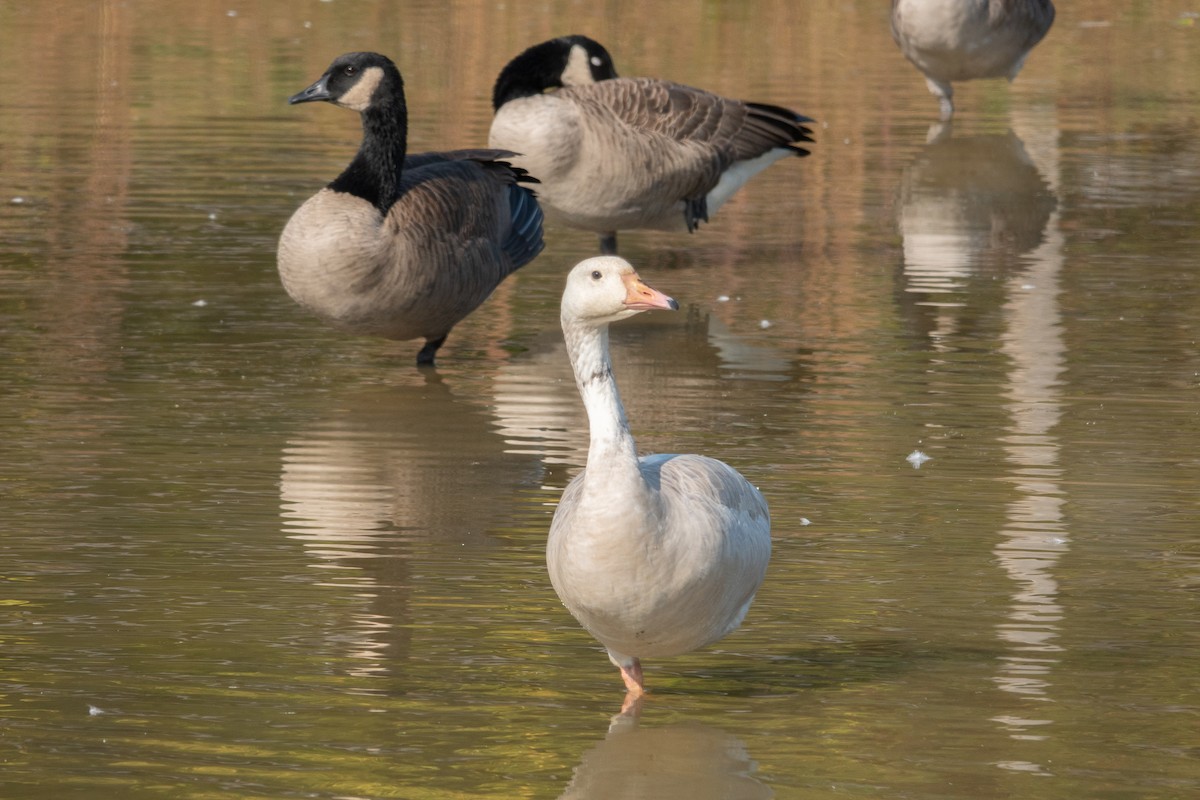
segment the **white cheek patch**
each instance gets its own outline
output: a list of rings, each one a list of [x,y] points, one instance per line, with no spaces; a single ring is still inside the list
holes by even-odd
[[[576,43],[570,50],[566,67],[560,77],[563,86],[572,86],[589,85],[595,83],[589,65],[590,59],[585,49]]]
[[[372,96],[383,79],[383,70],[379,67],[373,67],[368,68],[364,71],[356,84],[336,101],[337,105],[361,112],[370,106]]]

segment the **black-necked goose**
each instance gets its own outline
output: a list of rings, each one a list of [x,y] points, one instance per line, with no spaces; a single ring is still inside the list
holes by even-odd
[[[628,262],[615,256],[600,256],[580,262],[569,274],[561,305],[561,322],[574,374],[589,419],[590,441],[586,467],[566,488],[552,520],[547,546],[548,569],[553,586],[567,609],[604,646],[626,683],[626,709],[645,691],[640,658],[678,655],[714,642],[739,627],[764,577],[771,551],[769,510],[763,495],[732,467],[702,455],[652,455],[639,458],[612,372],[608,343],[609,324],[648,309],[677,309],[677,302],[644,284]]]
[[[625,229],[693,230],[754,175],[782,157],[808,155],[799,143],[811,142],[810,119],[782,107],[729,99],[698,89],[652,78],[618,78],[607,50],[590,38],[576,35],[557,38],[532,47],[517,56],[500,72],[493,91],[494,116],[488,144],[523,154],[513,161],[542,182],[537,194],[548,214],[568,225],[599,233],[602,253],[616,254],[616,232]]]
[[[973,79],[1005,77],[1011,82],[1020,71],[1029,52],[1048,32],[1056,15],[1052,0],[893,0],[891,15],[892,34],[901,51],[925,76],[930,92],[938,98],[941,120],[949,120],[954,112],[952,83]]]
[[[533,182],[523,170],[506,162],[514,153],[492,149],[464,150],[406,155],[407,113],[401,74],[389,58],[375,53],[348,53],[337,58],[318,81],[288,100],[292,104],[322,100],[360,112],[364,137],[356,157],[335,180],[304,203],[289,220],[278,243],[278,268],[284,287],[294,300],[334,325],[356,333],[401,340],[422,337],[427,340],[417,356],[418,364],[430,364],[452,327],[482,303],[505,277],[533,259],[542,250],[542,213],[531,191],[518,183]]]

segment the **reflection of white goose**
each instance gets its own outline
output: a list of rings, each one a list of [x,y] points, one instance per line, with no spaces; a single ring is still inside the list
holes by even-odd
[[[1053,214],[1042,244],[1027,256],[1028,267],[1007,283],[1008,299],[1004,306],[1006,326],[1001,348],[1011,361],[1005,404],[1013,422],[1004,445],[1012,470],[1009,478],[1019,494],[1007,507],[1007,523],[994,550],[998,563],[1015,585],[1007,620],[998,626],[997,634],[1007,647],[994,680],[1000,688],[1025,700],[1047,700],[1050,671],[1061,657],[1058,627],[1063,614],[1054,569],[1070,545],[1062,508],[1067,501],[1061,482],[1058,442],[1054,430],[1061,416],[1060,377],[1066,361],[1058,298],[1064,239]],[[1046,739],[1051,720],[1022,713],[995,717],[1018,740]],[[1050,182],[1057,183],[1057,122],[1051,119],[1036,127],[1051,134],[1034,132],[1035,156],[1050,172]],[[1040,771],[1041,767],[1024,759],[1001,763],[1006,767],[1023,771]]]
[[[970,298],[962,296],[974,275],[1010,268],[1018,257],[1038,247],[1057,200],[1018,137],[1010,133],[1003,135],[943,136],[925,147],[905,171],[901,188],[898,222],[903,239],[905,291],[921,308],[929,309],[935,320],[930,334],[935,342],[955,331],[960,309]]]
[[[763,496],[730,466],[699,455],[654,455],[639,459],[615,382],[608,350],[608,324],[650,308],[678,308],[676,302],[644,285],[628,262],[613,256],[584,260],[570,272],[563,297],[561,321],[576,382],[589,417],[590,439],[587,468],[568,485],[555,513],[547,545],[548,568],[554,588],[576,619],[605,646],[634,701],[644,692],[640,658],[678,655],[717,641],[740,625],[764,576],[770,553],[769,513]]]
[[[610,729],[606,738],[584,754],[560,800],[611,800],[615,798],[653,798],[657,800],[764,800],[773,796],[771,789],[754,777],[756,766],[740,740],[722,731],[697,725],[670,725],[662,727],[640,727],[633,718],[621,716]]]

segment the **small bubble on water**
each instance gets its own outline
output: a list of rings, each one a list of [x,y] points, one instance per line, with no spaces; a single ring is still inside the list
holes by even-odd
[[[932,458],[917,448],[906,457],[906,461],[912,465],[914,469],[920,469],[921,466]]]

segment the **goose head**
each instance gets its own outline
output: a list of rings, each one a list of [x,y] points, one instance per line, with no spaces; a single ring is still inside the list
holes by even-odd
[[[511,99],[539,94],[551,89],[592,84],[600,81],[618,77],[611,55],[601,44],[584,35],[567,35],[532,46],[511,60],[501,72],[494,87],[493,104],[495,110]]]
[[[632,316],[642,311],[656,309],[677,310],[679,306],[675,300],[645,284],[630,263],[621,258],[613,256],[601,256],[584,260],[575,266],[569,274],[562,300],[561,315],[564,328],[580,324],[597,327]]]
[[[389,58],[378,53],[366,52],[355,52],[342,55],[335,59],[323,75],[309,87],[289,98],[289,104],[319,101],[325,101],[360,113],[379,106],[396,95],[397,88],[402,88],[403,84],[399,70]]]

